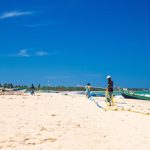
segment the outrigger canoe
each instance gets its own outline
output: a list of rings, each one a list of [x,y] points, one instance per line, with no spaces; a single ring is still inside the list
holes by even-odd
[[[120,92],[124,98],[131,99],[135,99],[146,100],[150,100],[150,96],[148,95],[143,95],[137,94],[131,91],[122,89],[121,88]]]
[[[6,88],[0,88],[0,95],[21,95],[26,92],[26,89],[18,88],[14,88],[10,89]]]

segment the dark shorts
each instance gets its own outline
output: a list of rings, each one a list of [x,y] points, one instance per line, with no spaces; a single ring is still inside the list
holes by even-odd
[[[112,100],[113,92],[108,92],[107,101],[107,102],[111,102]]]

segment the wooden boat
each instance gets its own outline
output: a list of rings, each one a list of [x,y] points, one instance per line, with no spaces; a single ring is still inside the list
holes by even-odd
[[[14,89],[2,88],[0,88],[0,95],[21,95],[25,93],[26,91],[26,89],[16,89],[18,88]]]
[[[133,92],[126,89],[121,89],[120,92],[124,98],[131,99],[135,99],[146,100],[150,100],[150,96],[143,95],[137,94]]]

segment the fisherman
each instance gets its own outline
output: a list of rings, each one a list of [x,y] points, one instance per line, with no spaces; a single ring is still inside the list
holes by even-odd
[[[35,88],[33,84],[31,86],[31,95],[34,95],[35,93]]]
[[[110,75],[107,76],[108,83],[108,87],[107,88],[108,92],[107,97],[107,101],[109,104],[109,106],[112,106],[113,104],[113,82]]]
[[[91,97],[91,93],[90,89],[91,87],[89,82],[85,87],[86,91],[86,97],[89,98]]]

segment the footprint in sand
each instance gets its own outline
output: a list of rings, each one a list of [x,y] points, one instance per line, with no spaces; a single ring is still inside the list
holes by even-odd
[[[0,144],[3,144],[7,142],[6,140],[2,140],[4,141],[0,141]]]
[[[81,125],[80,124],[76,124],[74,125],[78,128],[81,128]]]
[[[41,131],[54,132],[55,130],[56,129],[50,128],[49,128],[38,126],[40,127],[40,131]]]
[[[36,137],[43,136],[41,135],[43,134],[40,133],[36,134]]]
[[[52,117],[55,117],[57,115],[55,114],[51,114]]]
[[[58,139],[56,138],[47,138],[42,141],[44,142],[54,142]]]
[[[8,144],[7,147],[11,148],[15,148],[16,146],[12,144]]]
[[[57,138],[53,138],[49,137],[51,138],[40,139],[32,138],[27,138],[22,141],[21,144],[26,145],[32,145],[41,144],[47,142],[54,142],[58,139]]]
[[[16,148],[14,147],[16,147],[15,143],[16,141],[10,138],[9,140],[0,141],[0,149],[4,147]]]
[[[56,125],[59,126],[61,126],[61,121],[58,121]]]
[[[48,131],[48,129],[44,127],[41,127],[40,131]]]
[[[35,145],[40,143],[36,140],[38,139],[32,138],[34,139],[27,138],[23,140],[22,144],[27,145]]]

